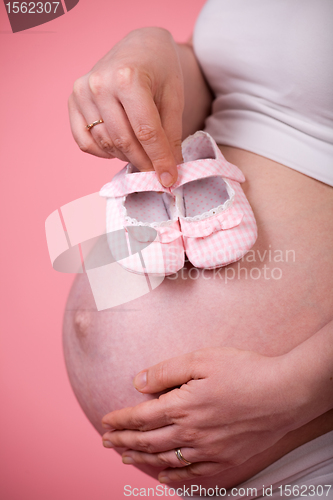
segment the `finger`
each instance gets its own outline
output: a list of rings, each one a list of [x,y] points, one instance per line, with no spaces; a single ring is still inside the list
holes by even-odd
[[[112,155],[98,146],[90,132],[86,129],[87,122],[85,118],[79,110],[73,97],[74,96],[70,96],[68,103],[70,123],[71,128],[74,139],[82,151],[92,154],[96,156],[109,159],[115,157]]]
[[[129,162],[137,167],[140,171],[149,171],[153,170],[153,165],[147,154],[138,140],[135,135],[123,108],[117,100],[113,99],[107,103],[106,107],[102,101],[98,103],[109,135],[115,148],[123,154]]]
[[[100,123],[89,130],[93,138],[100,149],[104,151],[110,155],[123,161],[128,163],[129,159],[123,153],[123,152],[116,147],[104,123]],[[92,123],[91,118],[87,118],[87,123]],[[92,118],[93,114],[90,113],[86,115]],[[101,113],[100,116],[104,116]],[[93,116],[97,116],[96,114]]]
[[[172,94],[167,91],[163,97],[163,100],[159,109],[161,118],[161,123],[170,146],[172,152],[177,164],[183,163],[181,143],[182,145],[182,124],[183,104],[183,97],[181,96],[176,100]],[[170,92],[174,93],[172,88]]]
[[[167,469],[163,471],[159,474],[158,479],[161,483],[169,483],[183,481],[189,479],[197,478],[203,476],[212,476],[226,469],[227,467],[220,463],[210,462],[200,462],[198,463],[192,463],[191,465],[181,468]]]
[[[193,352],[184,355],[166,360],[146,370],[144,370],[137,375],[134,380],[134,385],[139,392],[150,393],[155,393],[184,384],[193,379],[203,378],[199,371],[200,369],[200,354]]]
[[[130,429],[144,431],[155,429],[169,425],[173,423],[170,413],[172,408],[168,402],[169,398],[164,398],[149,400],[134,407],[130,407],[114,411],[104,416],[102,420],[102,426],[106,429],[115,429],[119,430],[126,429]]]
[[[178,174],[176,165],[176,161],[172,152],[166,135],[163,129],[159,113],[152,96],[149,88],[139,85],[134,93],[130,91],[132,75],[128,73],[132,70],[127,68],[123,76],[124,81],[120,86],[121,92],[119,96],[135,135],[150,159],[154,168],[158,175],[161,183],[166,187],[171,186],[177,179]]]
[[[173,468],[184,467],[188,465],[180,461],[177,457],[175,450],[168,451],[152,454],[132,450],[128,450],[122,454],[122,459],[123,463],[128,464],[145,464],[150,465],[156,467],[171,467]],[[190,462],[195,462],[199,460],[198,452],[192,448],[182,448],[181,451],[183,456]]]
[[[166,450],[173,449],[177,446],[179,446],[179,438],[177,435],[173,425],[145,432],[129,430],[106,432],[103,436],[103,445],[108,448],[114,447],[119,448],[128,448],[136,451],[140,451],[146,453],[158,453]],[[181,446],[184,443],[180,443]]]
[[[104,121],[96,125],[86,132],[90,133],[98,147],[103,151],[121,160],[127,162],[131,160],[126,156],[126,152],[118,148],[116,143],[111,137],[110,131],[105,122],[110,115],[118,106],[110,100],[108,108],[108,113],[95,104],[90,98],[86,97],[85,99],[82,99],[77,102],[77,107],[79,111],[84,118],[87,124],[93,123],[94,121],[102,119]],[[113,120],[115,121],[114,127],[121,128],[121,124],[117,123],[117,120]],[[140,146],[143,153],[142,147]]]

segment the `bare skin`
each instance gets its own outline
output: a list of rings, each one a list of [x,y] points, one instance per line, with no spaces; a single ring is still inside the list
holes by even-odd
[[[71,383],[83,409],[97,430],[104,433],[100,419],[122,430],[104,434],[104,441],[135,462],[138,467],[155,477],[163,468],[167,478],[179,486],[184,479],[195,478],[194,484],[229,487],[240,483],[301,444],[333,429],[330,351],[332,347],[332,256],[333,245],[331,222],[333,203],[332,188],[279,164],[246,151],[220,146],[226,158],[243,170],[247,181],[243,187],[257,218],[259,235],[251,256],[218,272],[197,273],[188,266],[180,275],[168,278],[153,292],[130,303],[97,313],[86,276],[77,277],[69,297],[64,320],[64,351]],[[146,28],[131,33],[105,56],[90,72],[76,82],[69,106],[73,136],[82,150],[106,158],[116,157],[131,161],[141,170],[155,169],[162,183],[167,186],[177,175],[175,166],[180,160],[181,128],[185,137],[201,128],[210,108],[212,96],[202,75],[190,45],[177,46],[168,33],[157,28]],[[140,394],[133,387],[132,380],[137,373],[167,359],[202,349],[197,370],[212,372],[199,409],[192,403],[179,419],[184,425],[168,425],[146,410],[147,428],[133,424],[139,408],[134,405],[157,396],[156,391],[184,384],[179,391],[195,387],[191,379],[179,380],[177,373],[189,370],[189,358],[184,357],[170,363],[170,384],[155,384]],[[232,434],[230,425],[225,437],[220,439],[224,423],[215,426],[214,408],[231,408],[235,389],[239,396],[239,408],[246,408],[246,398],[263,390],[261,398],[252,407],[255,412],[265,408],[267,418],[261,418],[259,433],[252,433],[250,421],[243,423],[248,439],[241,433]],[[186,457],[195,463],[181,469],[172,449],[181,445]],[[227,353],[230,348],[242,349],[242,353],[224,374]],[[200,445],[200,434],[192,422],[201,417],[201,426],[211,447]],[[279,360],[300,352],[284,374]],[[158,401],[168,401],[173,409],[179,392],[172,390]],[[100,117],[105,121],[87,132],[84,125]],[[150,429],[156,429],[164,438],[158,447]],[[188,429],[192,435],[187,449],[181,441]],[[211,464],[207,452],[216,447],[216,453]],[[307,401],[303,413],[301,401],[305,393]],[[282,424],[275,419],[276,414],[282,414]],[[209,357],[203,349],[213,347]],[[207,420],[201,408],[208,408]],[[234,377],[229,376],[238,364]]]
[[[153,292],[130,303],[97,313],[88,283],[84,275],[76,279],[69,298],[64,319],[64,344],[66,363],[73,388],[83,409],[97,430],[102,434],[101,418],[108,412],[137,404],[153,396],[137,393],[131,381],[139,371],[163,360],[205,347],[232,347],[254,351],[269,356],[278,356],[288,352],[314,334],[332,320],[332,264],[333,241],[331,227],[333,204],[332,188],[279,164],[245,151],[224,147],[222,150],[227,159],[242,168],[247,180],[244,188],[258,221],[259,237],[254,247],[256,262],[242,262],[241,266],[250,272],[251,268],[281,268],[282,279],[273,279],[268,271],[258,279],[245,278],[245,271],[241,271],[238,278],[238,263],[232,265],[236,272],[236,278],[225,282],[224,270],[219,278],[210,273],[211,279],[206,279],[201,275],[197,280],[186,279],[186,273],[176,279],[167,279]],[[328,412],[309,424],[289,433],[274,445],[241,465],[211,478],[200,478],[200,483],[207,486],[231,487],[250,477],[297,446],[333,429],[333,412]],[[138,465],[146,472],[156,477],[161,468]],[[274,262],[274,250],[281,250],[285,262]],[[286,257],[288,249],[295,251],[295,262],[290,252],[288,263]]]

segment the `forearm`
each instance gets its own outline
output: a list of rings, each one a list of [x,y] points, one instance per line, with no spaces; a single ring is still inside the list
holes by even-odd
[[[192,45],[190,44],[178,44],[178,51],[183,74],[184,84],[185,104],[183,114],[183,139],[197,131],[203,128],[205,119],[210,114],[213,95],[202,73],[199,65],[194,53]]]
[[[284,360],[284,372],[286,377],[285,381],[290,390],[294,395],[297,402],[299,419],[304,421],[295,422],[295,427],[299,427],[299,424],[304,424],[325,413],[333,408],[333,320],[315,334],[288,353],[283,356]]]

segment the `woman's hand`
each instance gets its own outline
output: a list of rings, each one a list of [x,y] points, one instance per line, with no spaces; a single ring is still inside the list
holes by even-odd
[[[103,418],[103,427],[112,429],[103,436],[104,446],[129,448],[123,455],[124,463],[148,464],[158,467],[170,467],[159,474],[160,482],[171,482],[203,476],[210,476],[231,467],[239,465],[273,445],[290,430],[301,425],[299,414],[302,397],[294,383],[297,377],[290,380],[284,357],[268,357],[252,352],[229,348],[210,348],[193,352],[161,363],[138,374],[134,381],[135,387],[143,393],[156,393],[169,388],[175,388],[156,399],[145,402],[134,407],[112,412]],[[185,466],[175,456],[175,448],[181,448],[182,456],[193,465]]]
[[[167,187],[173,184],[177,178],[177,164],[182,162],[181,148],[182,132],[182,116],[184,104],[184,87],[181,67],[178,55],[177,46],[169,32],[160,28],[146,28],[133,31],[109,51],[93,68],[88,74],[75,81],[73,92],[69,99],[69,110],[71,127],[74,138],[81,150],[105,158],[117,158],[130,162],[143,171],[155,169],[162,184]],[[87,131],[86,125],[100,119],[104,121]]]

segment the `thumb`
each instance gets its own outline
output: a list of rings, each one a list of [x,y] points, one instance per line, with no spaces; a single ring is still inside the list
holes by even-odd
[[[155,393],[184,384],[193,379],[203,378],[198,375],[199,365],[199,360],[196,352],[194,352],[166,360],[147,369],[140,372],[134,379],[133,383],[135,388],[142,393]]]

